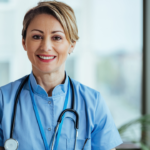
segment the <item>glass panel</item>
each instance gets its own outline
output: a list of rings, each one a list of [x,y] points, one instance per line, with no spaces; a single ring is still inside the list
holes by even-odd
[[[76,70],[74,70],[75,64],[75,59],[73,58],[68,59],[70,58],[68,58],[66,65],[66,71],[68,75],[72,78],[76,77],[73,75],[75,75],[74,71]]]
[[[79,81],[84,84],[96,89],[101,93],[105,100],[111,112],[117,127],[119,127],[124,124],[139,117],[141,114],[141,92],[142,58],[142,0],[121,0],[123,1],[117,0],[113,1],[105,0],[90,0],[86,1],[80,2],[80,9],[76,10],[77,21],[79,28],[79,33],[80,37],[79,42],[77,42],[78,47],[74,50],[75,54],[75,60],[74,64],[75,68],[75,79]],[[129,134],[127,133],[129,137],[136,140],[140,139],[140,126],[136,125],[138,126],[134,126],[134,131]]]
[[[94,49],[98,56],[97,57],[96,73],[97,79],[97,88],[103,95],[110,109],[114,119],[117,126],[118,127],[128,122],[137,118],[141,115],[141,92],[142,58],[142,0],[136,0],[128,1],[130,0],[114,1],[101,1],[95,0],[95,5],[93,2],[93,10],[96,15],[97,13],[99,17],[93,16],[95,20],[95,23],[93,27],[94,37],[93,43]],[[140,133],[139,126],[136,126],[134,132],[129,133],[132,137],[134,141],[135,140],[140,138]]]
[[[0,2],[9,2],[9,0],[0,0]]]
[[[9,72],[10,74],[9,69],[9,63],[7,62],[0,62],[0,71],[1,69],[0,74],[0,86],[7,84],[9,80]]]

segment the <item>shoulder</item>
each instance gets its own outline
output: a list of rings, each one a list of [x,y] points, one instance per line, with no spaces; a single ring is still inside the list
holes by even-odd
[[[25,78],[26,76],[23,77],[13,82],[11,82],[5,85],[0,87],[0,101],[4,100],[5,99],[9,100],[11,97],[15,95],[16,91],[17,91],[19,86]]]
[[[0,87],[0,89],[3,93],[3,91],[7,92],[5,91],[10,91],[11,88],[11,92],[15,87],[18,87],[22,81],[23,81],[26,76],[23,77],[18,79],[14,81]]]
[[[0,122],[1,122],[3,114],[3,111],[6,110],[8,114],[8,112],[12,107],[12,106],[14,103],[14,99],[16,95],[17,90],[19,86],[24,79],[26,77],[23,77],[19,79],[13,82],[12,82],[0,87]],[[9,110],[7,109],[10,108]]]
[[[75,96],[76,94],[80,99],[80,101],[84,101],[87,107],[91,107],[95,110],[98,105],[99,107],[98,103],[104,104],[103,103],[104,99],[102,97],[99,91],[98,91],[83,84],[73,79],[72,80],[73,84],[75,89],[74,88],[75,92]]]
[[[113,122],[113,120],[112,118],[109,110],[104,99],[100,93],[100,92],[85,85],[84,85],[77,81],[73,80],[72,79],[75,89],[75,95],[77,96],[77,100],[76,100],[78,104],[80,104],[81,107],[79,108],[85,108],[85,109],[89,116],[91,116],[91,120],[93,121],[93,124],[100,124],[100,122],[104,121],[103,123],[105,124],[107,122]],[[102,123],[101,124],[102,126]]]
[[[100,92],[88,86],[83,84],[76,80],[72,79],[71,79],[75,87],[80,89],[82,91],[87,90],[89,92],[93,92],[91,93],[95,94]]]
[[[96,90],[81,83],[73,79],[72,80],[73,84],[75,88],[75,90],[76,90],[81,93],[88,94],[88,96],[92,97],[96,97],[100,95],[100,92]]]

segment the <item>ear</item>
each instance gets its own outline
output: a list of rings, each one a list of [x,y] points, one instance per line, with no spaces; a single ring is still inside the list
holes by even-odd
[[[73,51],[75,47],[76,43],[76,41],[73,42],[73,44],[72,42],[68,53],[71,54]]]
[[[26,42],[23,38],[22,40],[22,44],[25,51],[27,51],[26,46]]]

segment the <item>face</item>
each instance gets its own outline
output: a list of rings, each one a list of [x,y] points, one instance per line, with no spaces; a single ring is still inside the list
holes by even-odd
[[[50,73],[60,71],[64,71],[65,67],[65,62],[67,58],[68,54],[72,52],[75,46],[75,42],[74,44],[70,44],[66,38],[63,28],[57,19],[51,15],[47,14],[42,14],[38,15],[32,20],[27,29],[26,35],[26,39],[24,40],[23,38],[22,42],[24,49],[27,53],[28,57],[32,64],[32,70],[41,73]]]

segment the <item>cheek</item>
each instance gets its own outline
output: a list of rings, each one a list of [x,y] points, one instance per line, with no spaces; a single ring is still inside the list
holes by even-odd
[[[57,47],[57,51],[60,55],[64,56],[68,55],[69,50],[69,46],[66,42],[66,44],[61,45]]]
[[[29,40],[27,44],[27,52],[29,53],[33,53],[37,50],[39,46],[39,42],[33,42]]]
[[[32,64],[35,60],[35,53],[38,48],[38,43],[35,43],[30,40],[28,40],[27,45],[27,53],[28,57]]]

